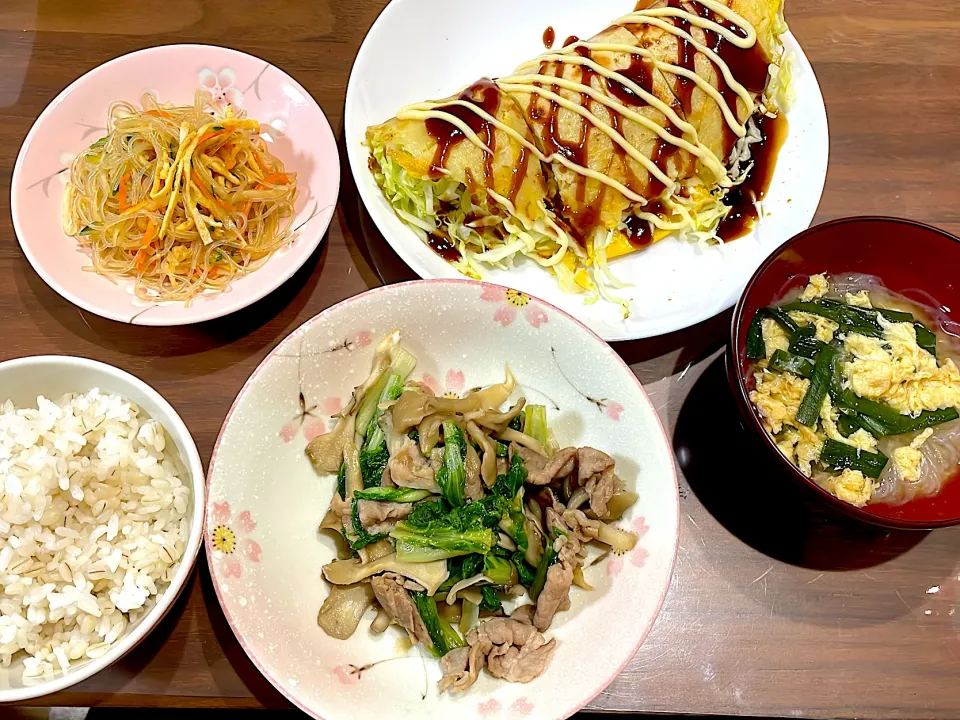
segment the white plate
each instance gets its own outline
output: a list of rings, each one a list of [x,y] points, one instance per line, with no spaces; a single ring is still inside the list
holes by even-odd
[[[569,716],[602,691],[631,658],[651,627],[669,584],[678,538],[678,495],[673,455],[656,413],[635,376],[612,349],[574,319],[543,302],[501,287],[464,280],[430,280],[387,286],[344,301],[315,317],[282,342],[250,377],[226,419],[210,463],[206,547],[214,585],[228,621],[248,655],[267,678],[294,703],[314,717],[332,720],[535,718],[546,720]],[[367,630],[374,614],[370,610],[352,639],[341,641],[328,637],[317,625],[317,613],[326,593],[320,566],[335,559],[334,543],[316,531],[333,494],[334,477],[317,477],[304,454],[307,439],[332,428],[331,416],[367,374],[375,343],[395,327],[403,332],[403,342],[420,360],[413,376],[432,383],[439,394],[499,382],[508,362],[526,398],[548,406],[548,418],[561,444],[592,445],[614,455],[619,473],[641,498],[620,523],[641,535],[637,547],[623,558],[613,558],[584,571],[595,591],[572,590],[572,609],[558,615],[549,633],[559,645],[546,674],[529,684],[509,684],[485,675],[462,696],[438,695],[439,663],[397,646],[402,634],[395,626],[378,638]],[[352,668],[393,658],[358,674]],[[221,536],[233,536],[233,553],[222,543]]]
[[[631,10],[632,0],[523,0],[446,0],[440,9],[435,0],[393,0],[372,26],[358,54],[348,86],[345,110],[345,132],[349,161],[363,201],[381,232],[400,257],[423,278],[459,277],[458,272],[426,246],[395,214],[381,193],[367,167],[368,151],[362,144],[367,126],[387,121],[401,107],[412,102],[447,97],[480,77],[508,75],[517,65],[543,52],[542,35],[548,25],[554,26],[558,43],[571,34],[587,38]],[[790,126],[763,209],[765,215],[752,233],[726,246],[703,248],[669,239],[610,264],[618,277],[634,286],[619,293],[633,301],[631,317],[623,320],[618,306],[602,302],[585,306],[582,297],[561,293],[553,276],[527,259],[511,271],[493,270],[486,279],[542,297],[578,318],[606,340],[623,340],[655,336],[693,325],[732,306],[752,273],[775,247],[809,226],[815,214],[825,182],[828,154],[827,120],[822,96],[811,66],[791,34],[784,41],[794,64],[795,103],[787,114]]]

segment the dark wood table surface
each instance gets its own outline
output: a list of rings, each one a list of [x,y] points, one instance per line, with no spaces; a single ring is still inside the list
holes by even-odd
[[[730,317],[727,313],[686,332],[617,346],[649,391],[674,442],[681,475],[681,536],[675,574],[662,612],[644,646],[619,678],[589,706],[593,710],[826,717],[960,718],[960,612],[960,529],[892,534],[844,524],[806,503],[742,435],[724,377],[722,349]],[[0,16],[0,360],[42,353],[74,354],[112,363],[145,379],[169,399],[184,418],[206,460],[234,395],[268,351],[303,321],[342,299],[382,283],[412,277],[364,216],[344,158],[341,203],[322,250],[286,285],[250,309],[207,324],[177,328],[146,328],[119,324],[82,312],[49,289],[31,269],[17,245],[9,213],[9,185],[16,154],[34,119],[58,92],[81,74],[118,55],[156,44],[195,42],[227,45],[261,56],[289,72],[316,97],[339,137],[346,85],[354,55],[384,0],[170,0],[148,3],[95,0],[1,0]],[[915,218],[960,234],[960,24],[957,0],[788,0],[788,22],[814,65],[827,103],[831,133],[830,169],[817,221],[854,214],[892,214]],[[204,558],[176,609],[131,656],[96,677],[35,704],[188,707],[289,707],[245,658],[219,610]]]

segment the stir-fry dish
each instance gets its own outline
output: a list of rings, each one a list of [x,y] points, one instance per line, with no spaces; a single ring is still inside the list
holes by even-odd
[[[319,624],[331,637],[349,639],[371,605],[378,610],[369,630],[379,634],[395,622],[442,663],[441,691],[469,689],[484,668],[494,677],[513,682],[529,682],[545,671],[557,642],[544,636],[557,612],[569,608],[571,585],[590,590],[583,573],[589,543],[621,555],[635,546],[636,536],[611,524],[638,499],[617,475],[613,458],[592,447],[560,447],[548,426],[545,406],[527,405],[521,396],[506,407],[516,387],[508,368],[503,383],[473,390],[460,397],[435,396],[424,384],[409,379],[417,361],[399,344],[400,332],[392,332],[378,344],[369,376],[354,392],[332,431],[311,441],[306,452],[317,472],[336,475],[336,490],[320,529],[334,532],[341,549],[341,557],[322,568],[331,590],[319,613]]]
[[[859,275],[824,276],[814,274],[802,292],[773,307],[761,309],[752,320],[747,339],[747,357],[755,359],[754,388],[749,396],[781,452],[808,477],[842,500],[860,507],[872,502],[895,504],[935,495],[956,472],[960,456],[960,373],[955,362],[959,352],[955,335],[941,329],[953,325],[940,309],[926,307],[888,290],[875,278]]]
[[[159,105],[153,95],[144,95],[141,109],[125,102],[114,103],[109,110],[108,133],[80,153],[73,162],[63,201],[63,229],[91,251],[93,271],[111,278],[128,277],[135,279],[135,292],[141,299],[189,301],[204,291],[223,292],[234,279],[259,267],[271,254],[291,240],[290,225],[297,195],[296,174],[285,172],[282,162],[269,152],[258,121],[235,112],[231,105],[222,110],[212,104],[210,94],[198,91],[192,106]]]
[[[790,79],[781,38],[787,29],[780,0],[641,0],[636,9],[587,41],[571,37],[564,46],[522,64],[511,76],[481,80],[448,99],[413,104],[399,110],[394,118],[367,130],[371,172],[395,211],[429,246],[465,274],[480,279],[486,267],[511,268],[515,259],[525,256],[555,274],[563,291],[619,302],[627,314],[629,304],[615,295],[624,286],[607,263],[670,235],[706,243],[733,239],[747,232],[758,216],[756,205],[767,189],[787,127],[780,108],[788,100]]]

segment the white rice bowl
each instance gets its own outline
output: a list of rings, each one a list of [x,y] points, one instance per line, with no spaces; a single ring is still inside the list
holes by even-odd
[[[193,440],[172,408],[154,391],[130,375],[90,360],[52,358],[26,358],[0,364],[0,666],[0,702],[38,696],[71,685],[113,662],[134,646],[165,613],[189,576],[199,546],[203,501],[202,470]],[[39,394],[27,402],[23,378]],[[82,393],[62,394],[66,383]],[[80,374],[79,382],[70,382],[71,374]]]

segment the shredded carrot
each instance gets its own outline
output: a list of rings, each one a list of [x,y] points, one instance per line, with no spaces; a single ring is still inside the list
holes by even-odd
[[[151,218],[148,222],[147,227],[145,231],[143,240],[141,244],[141,248],[145,248],[150,245],[152,241],[157,228],[153,219]]]
[[[218,131],[213,131],[206,133],[200,137],[197,143],[199,145],[212,138],[229,132],[229,129],[222,129]]]
[[[135,260],[135,264],[138,271],[143,271],[146,262],[149,256],[147,248],[142,248],[137,252]]]
[[[122,212],[126,210],[128,206],[127,201],[127,190],[126,185],[131,177],[131,171],[127,171],[122,177],[119,184],[118,196],[119,206],[119,210]]]
[[[156,109],[152,109],[145,112],[144,114],[149,116],[169,118],[172,115],[162,110]]]
[[[287,185],[289,181],[285,173],[276,173],[269,175],[265,176],[260,182],[261,184],[266,183],[273,183],[281,185]]]

